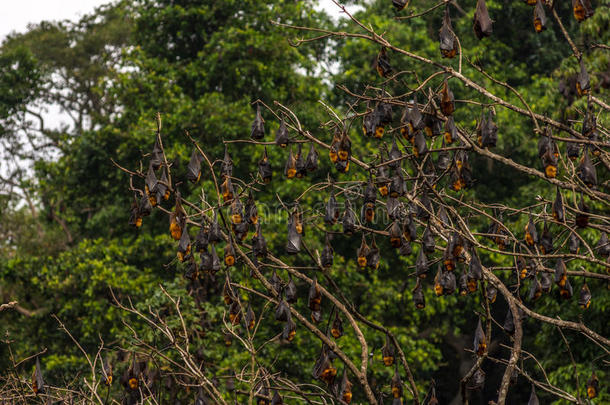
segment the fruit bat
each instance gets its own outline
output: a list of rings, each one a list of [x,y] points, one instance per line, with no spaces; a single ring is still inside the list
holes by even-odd
[[[400,170],[397,170],[395,174],[391,178],[389,190],[390,195],[393,199],[405,195],[406,191],[406,185],[404,179]]]
[[[231,305],[235,300],[236,302],[237,298],[232,286],[231,285],[231,281],[228,275],[227,273],[223,287],[223,300],[226,306],[227,305]]]
[[[321,265],[325,268],[329,268],[332,266],[333,262],[333,256],[334,252],[332,247],[330,243],[328,232],[325,237],[325,245],[322,251],[320,259],[321,259]]]
[[[163,152],[160,146],[158,137],[156,137],[154,145],[152,150],[151,155],[150,163],[154,169],[154,170],[158,170],[161,165],[162,165],[163,161]]]
[[[572,0],[572,4],[573,12],[575,18],[579,23],[590,17],[594,14],[594,10],[591,5],[590,0]]]
[[[183,262],[187,256],[191,254],[191,242],[190,237],[188,231],[185,226],[184,232],[183,230],[178,246],[177,255],[180,262]]]
[[[338,312],[339,311],[335,312],[335,317],[332,323],[331,328],[331,334],[335,339],[339,339],[343,334],[343,324]]]
[[[410,110],[409,122],[413,132],[424,129],[425,125],[423,116],[420,110],[419,111],[419,106],[417,100],[417,95],[418,94],[414,93],[412,103],[412,107]]]
[[[280,293],[282,285],[282,281],[281,279],[277,274],[276,270],[274,268],[274,270],[271,277],[270,276],[269,282],[273,288],[276,293]]]
[[[210,265],[209,270],[214,273],[220,270],[220,260],[217,253],[213,245],[211,248],[210,261]]]
[[[242,222],[243,218],[243,205],[239,199],[235,198],[231,204],[230,209],[230,214],[231,212],[230,218],[233,225],[239,224]]]
[[[437,400],[435,388],[434,384],[435,384],[434,380],[432,380],[432,384],[430,398],[428,402],[428,405],[439,405],[438,398]]]
[[[351,155],[351,141],[346,131],[342,136],[338,146],[338,159],[341,161],[348,161]]]
[[[255,326],[256,320],[255,314],[254,313],[250,304],[248,304],[248,308],[245,315],[245,319],[246,326],[249,330],[253,330]]]
[[[232,344],[232,339],[233,337],[231,333],[227,332],[225,332],[223,337],[225,338],[223,339],[226,347],[230,347]]]
[[[256,115],[251,127],[251,133],[250,135],[252,139],[259,140],[263,139],[264,135],[264,120],[261,114],[260,105],[261,104],[257,104]]]
[[[434,253],[435,247],[435,242],[431,229],[430,224],[428,223],[423,234],[422,239],[422,245],[423,249],[426,253],[430,254]]]
[[[492,21],[489,16],[488,10],[486,5],[485,0],[477,0],[476,8],[474,16],[474,20],[473,27],[476,37],[480,40],[484,37],[490,37],[493,31],[492,26]]]
[[[295,177],[297,173],[297,162],[292,152],[292,148],[290,148],[288,158],[285,165],[284,174],[288,179],[291,179]]]
[[[593,399],[597,397],[599,388],[599,380],[595,372],[596,371],[593,371],[591,376],[588,380],[586,385],[586,389],[587,395],[589,399]]]
[[[376,138],[381,138],[383,134],[383,130],[384,126],[390,124],[393,120],[393,111],[392,104],[381,101],[376,105],[374,113],[376,122],[375,135]],[[381,130],[378,129],[381,127]]]
[[[455,292],[456,288],[456,277],[454,272],[442,270],[441,267],[440,284],[444,295],[451,295]]]
[[[459,294],[463,296],[467,295],[469,293],[468,278],[466,271],[464,270],[460,276],[458,282]],[[475,285],[475,291],[476,289],[476,283]]]
[[[441,92],[441,97],[440,104],[441,112],[446,116],[451,116],[455,110],[455,99],[453,93],[449,87],[447,78],[445,78]]]
[[[286,300],[289,303],[293,303],[297,302],[297,289],[295,284],[290,274],[289,279],[289,281],[286,286],[284,291]]]
[[[349,380],[347,374],[347,370],[344,366],[343,375],[339,388],[338,397],[344,402],[348,405],[352,402],[352,384]]]
[[[424,135],[422,131],[417,131],[414,136],[413,145],[413,154],[416,158],[423,157],[428,151],[426,140]]]
[[[365,238],[364,234],[363,232],[361,244],[357,252],[357,260],[358,266],[362,268],[366,267],[367,263],[367,258],[369,254],[370,250]]]
[[[298,231],[300,220],[296,211],[290,216],[288,223],[288,239],[286,245],[286,249],[287,253],[294,254],[298,253],[300,251],[302,238],[301,232]]]
[[[148,197],[151,206],[154,207],[158,204],[163,197],[164,193],[158,193],[159,185],[152,163],[150,163],[148,171],[145,180],[145,192]]]
[[[224,250],[224,262],[227,267],[233,266],[235,263],[235,253],[233,245],[230,241],[225,247]]]
[[[582,57],[580,60],[580,70],[576,82],[576,89],[579,96],[585,95],[589,94],[590,90],[590,78],[585,66]]]
[[[267,248],[266,240],[262,234],[260,224],[257,224],[256,231],[253,236],[251,242],[252,246],[252,250],[255,255],[260,258],[266,256],[268,251]]]
[[[444,140],[447,145],[449,145],[453,143],[456,138],[457,140],[457,130],[453,116],[449,116],[446,121],[445,123],[444,134]]]
[[[532,384],[530,396],[528,401],[527,405],[539,405],[539,400],[536,394],[534,385]],[[541,0],[538,0],[538,5],[540,1]]]
[[[585,202],[582,193],[580,199],[578,206],[578,212],[576,213],[575,220],[577,227],[581,228],[585,228],[588,226],[589,218],[589,209],[587,204]]]
[[[389,159],[391,163],[388,164],[391,168],[396,169],[400,167],[400,162],[399,160],[402,156],[402,154],[398,147],[396,142],[396,138],[393,138],[392,145],[389,152]]]
[[[557,168],[559,153],[558,147],[557,146],[550,136],[550,130],[547,128],[545,128],[545,134],[540,137],[538,144],[538,154],[544,168],[546,177],[551,178],[555,178],[557,174]]]
[[[608,239],[607,233],[604,231],[602,231],[600,238],[597,243],[595,249],[599,255],[607,259],[610,255],[610,243]]]
[[[286,341],[291,342],[294,338],[296,334],[296,325],[290,316],[285,324],[282,333],[282,339]]]
[[[329,225],[335,224],[339,217],[339,210],[337,204],[336,198],[335,197],[334,190],[331,189],[330,197],[326,204],[325,208],[325,212],[324,221]]]
[[[371,179],[369,181],[365,189],[364,194],[364,203],[362,209],[361,217],[363,222],[373,223],[375,216],[375,207],[376,195],[377,191]]]
[[[552,284],[551,276],[547,272],[543,272],[541,276],[541,279],[540,284],[542,292],[546,293],[550,292]]]
[[[400,11],[401,11],[406,7],[409,2],[409,0],[392,0],[392,3],[395,8],[397,12]]]
[[[45,393],[46,389],[45,384],[42,373],[41,365],[38,357],[36,357],[36,361],[34,371],[32,375],[32,388],[35,395],[37,395],[40,393]]]
[[[384,345],[381,350],[382,356],[382,360],[385,366],[390,366],[394,363],[395,357],[395,347],[391,340],[389,335],[386,334],[385,344]]]
[[[536,244],[538,244],[538,236],[535,224],[534,223],[531,215],[530,214],[528,222],[525,227],[525,241],[528,245],[532,247]]]
[[[345,201],[345,209],[343,218],[342,222],[343,228],[343,234],[350,235],[354,233],[356,228],[356,217],[351,207],[351,202],[347,199]]]
[[[474,339],[474,350],[478,356],[482,356],[485,352],[487,348],[487,345],[485,335],[483,331],[481,320],[479,318],[475,332]]]
[[[151,194],[154,194],[155,198],[155,203],[157,204],[161,202],[161,200],[168,200],[170,196],[169,182],[166,170],[164,166],[161,170],[161,177],[155,184]],[[150,199],[151,206],[153,201]]]
[[[308,306],[310,310],[315,312],[317,311],[319,312],[321,308],[321,298],[322,298],[319,286],[318,287],[317,277],[314,278],[310,287],[308,297]]]
[[[425,298],[423,292],[422,283],[420,279],[418,277],[415,287],[412,292],[413,294],[413,300],[414,304],[417,309],[423,309],[425,306]]]
[[[231,178],[226,176],[221,184],[220,188],[224,203],[225,202],[226,203],[230,202],[233,198],[234,194],[234,190]]]
[[[389,233],[391,246],[395,248],[399,248],[401,245],[402,234],[403,232],[401,227],[398,221],[396,220],[395,220],[390,227]]]
[[[520,279],[525,279],[528,275],[529,266],[527,264],[524,258],[520,256],[516,256],[516,267],[517,275],[518,273]],[[520,248],[519,251],[521,251]]]
[[[515,331],[515,327],[513,314],[509,306],[503,325],[503,328],[506,333],[510,335],[513,335]]]
[[[275,314],[275,319],[278,321],[282,322],[286,322],[288,319],[290,315],[290,308],[286,300],[282,298],[279,303],[276,309]]]
[[[563,260],[564,259],[559,258],[556,263],[555,270],[555,282],[560,288],[564,288],[567,280],[567,273],[565,264]]]
[[[394,398],[398,398],[402,397],[403,391],[403,385],[402,381],[398,372],[398,365],[396,365],[395,370],[393,376],[391,380],[391,388],[392,394]]]
[[[482,280],[482,266],[479,259],[477,254],[473,251],[469,265],[467,276],[467,284],[469,292],[473,292],[477,290],[478,281]]]
[[[574,142],[566,142],[566,153],[568,158],[572,161],[576,161],[580,154],[580,149],[581,149],[578,143]],[[572,136],[571,139],[577,139]]]
[[[578,305],[583,309],[588,309],[590,305],[592,296],[589,288],[586,282],[583,282],[583,284],[580,290],[579,295]]]
[[[259,162],[258,165],[258,171],[264,183],[266,184],[270,183],[270,182],[272,178],[272,169],[269,160],[266,147],[265,147],[263,156]]]
[[[275,142],[275,144],[283,148],[286,147],[289,142],[288,131],[284,118],[280,121],[280,125],[276,133]]]
[[[376,244],[375,237],[373,234],[371,246],[369,250],[369,253],[367,257],[367,264],[369,268],[375,270],[378,268],[380,260],[380,253],[379,249]]]
[[[330,145],[329,152],[329,157],[332,163],[337,163],[338,161],[338,152],[339,144],[341,140],[341,136],[339,129],[336,129],[334,133],[333,138]]]
[[[266,380],[264,383],[262,381],[260,384],[257,388],[255,396],[256,396],[256,405],[269,405],[270,403],[269,398],[270,396],[269,389],[266,384]]]
[[[448,151],[444,150],[446,147],[446,143],[444,137],[441,144],[441,149],[444,149],[439,152],[438,151],[438,156],[436,164],[439,170],[442,172],[448,169],[451,164],[451,159],[450,155]]]
[[[311,143],[310,146],[307,156],[305,160],[305,169],[310,172],[317,170],[318,166],[318,154],[314,147],[313,143]]]
[[[104,359],[104,361],[102,361],[101,370],[102,380],[106,386],[110,386],[112,384],[113,378],[113,368],[112,364],[108,362],[108,359]]]
[[[133,226],[137,228],[141,227],[142,223],[142,216],[140,212],[140,205],[135,195],[131,205],[130,212],[130,216],[128,221],[129,225]],[[148,197],[144,197],[145,200],[148,201]]]
[[[376,58],[376,70],[380,76],[386,78],[392,74],[392,70],[386,48],[382,46]]]
[[[548,226],[548,224],[545,219],[542,233],[540,237],[540,244],[539,246],[542,254],[548,254],[552,253],[554,249],[553,246],[553,237]]]
[[[494,303],[497,297],[497,290],[496,288],[492,286],[488,286],[487,289],[487,299],[490,303]]]
[[[242,313],[240,305],[238,301],[233,301],[230,306],[229,309],[229,318],[230,322],[234,325],[237,325],[241,321],[241,317]]]
[[[302,144],[298,144],[297,154],[295,155],[296,165],[295,163],[296,169],[296,177],[298,178],[302,178],[306,176],[307,170],[305,166],[305,160],[302,153]]]
[[[486,376],[484,371],[480,368],[478,368],[475,372],[471,378],[468,383],[467,388],[471,390],[478,390],[483,388],[485,382],[485,378]]]
[[[416,239],[417,235],[417,231],[415,221],[410,217],[408,217],[405,222],[404,227],[404,237],[408,239],[409,241],[413,241]]]
[[[399,255],[406,257],[406,256],[410,256],[412,253],[412,247],[409,241],[402,237],[401,239],[401,243],[399,249]]]
[[[177,241],[181,239],[182,233],[184,228],[186,224],[186,213],[183,208],[181,204],[181,195],[177,191],[176,196],[175,210],[171,212],[169,217],[170,225],[170,233],[173,239]]]
[[[424,131],[426,135],[430,137],[435,136],[441,135],[442,131],[442,124],[436,115],[436,111],[434,108],[433,111],[424,113]],[[442,97],[441,100],[442,103]]]
[[[423,248],[420,250],[415,264],[416,274],[418,278],[426,278],[428,269],[429,267],[428,260],[426,256]]]
[[[271,401],[271,405],[283,405],[284,403],[282,398],[277,390],[274,393],[274,394]]]
[[[324,347],[321,352],[320,356],[317,360],[314,366],[313,373],[312,373],[314,378],[319,379],[325,382],[326,384],[331,385],[333,382],[337,372],[337,369],[333,365],[326,348]]]
[[[453,31],[449,11],[448,5],[445,9],[442,25],[439,32],[439,46],[441,54],[445,58],[452,58],[456,56],[458,49],[458,42],[454,32]]]
[[[188,180],[194,183],[198,182],[200,178],[201,174],[201,164],[203,157],[195,147],[192,152],[191,157],[189,163],[187,167],[187,174],[186,176]]]
[[[534,277],[531,282],[529,291],[528,295],[528,299],[532,302],[536,301],[541,297],[542,293],[542,289],[541,284],[538,279],[537,277]]]
[[[593,187],[597,185],[597,175],[596,170],[591,161],[589,154],[588,148],[586,148],[583,154],[580,164],[577,169],[576,172],[580,180],[584,183],[589,187]]]
[[[136,361],[135,355],[132,359],[131,365],[127,368],[121,377],[121,383],[127,391],[133,392],[138,390],[140,386],[141,379],[146,367],[146,362],[140,361]]]
[[[367,102],[367,110],[368,112],[363,115],[363,122],[362,127],[364,135],[370,137],[374,135],[376,136],[376,130],[379,120],[378,122],[377,109],[369,111],[369,106]],[[383,131],[384,129],[382,126],[381,128]]]
[[[498,129],[497,125],[493,121],[493,112],[489,110],[487,119],[486,120],[483,113],[479,124],[477,134],[480,147],[484,148],[488,148],[495,147],[498,139],[497,134]],[[480,2],[485,0],[479,0]]]
[[[540,0],[537,0],[536,5],[534,8],[533,17],[533,24],[536,32],[539,33],[546,29],[546,15],[542,4]]]
[[[387,200],[386,205],[386,209],[388,216],[391,220],[396,220],[401,218],[403,214],[404,210],[404,205],[396,198],[390,196]]]
[[[555,199],[552,204],[552,215],[555,220],[559,222],[564,222],[565,220],[565,210],[564,208],[562,195],[558,186],[556,190],[556,195]]]

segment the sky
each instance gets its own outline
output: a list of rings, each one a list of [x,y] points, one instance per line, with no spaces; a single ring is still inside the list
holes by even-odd
[[[91,11],[96,7],[109,2],[109,0],[2,0],[2,10],[0,13],[0,39],[2,39],[8,34],[13,31],[22,32],[26,30],[29,23],[36,23],[45,20],[76,20],[83,15]]]
[[[110,2],[110,0],[0,0],[2,4],[2,10],[0,13],[0,41],[12,31],[21,32],[26,31],[28,23],[36,23],[45,20],[76,20],[83,15],[91,11],[96,7]],[[337,6],[330,0],[319,0],[319,6],[334,16],[339,15]]]

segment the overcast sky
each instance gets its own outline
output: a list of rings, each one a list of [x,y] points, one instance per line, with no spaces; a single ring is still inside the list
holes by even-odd
[[[76,20],[83,15],[91,11],[96,7],[110,2],[110,0],[1,0],[2,6],[0,13],[0,40],[13,31],[21,32],[25,31],[29,23],[36,23],[45,20]],[[319,0],[319,5],[333,15],[338,15],[338,10],[335,4],[330,0]]]
[[[2,9],[0,12],[0,38],[2,39],[8,34],[13,31],[21,32],[25,31],[29,23],[36,23],[45,20],[62,20],[66,19],[75,20],[91,11],[97,6],[108,3],[110,0],[2,0]]]

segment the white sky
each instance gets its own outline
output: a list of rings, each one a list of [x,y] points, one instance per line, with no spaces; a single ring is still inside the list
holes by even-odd
[[[111,2],[108,0],[0,0],[0,40],[13,31],[21,32],[25,31],[29,23],[37,23],[44,20],[66,20],[64,19],[76,20],[83,15],[92,11],[96,7]]]

